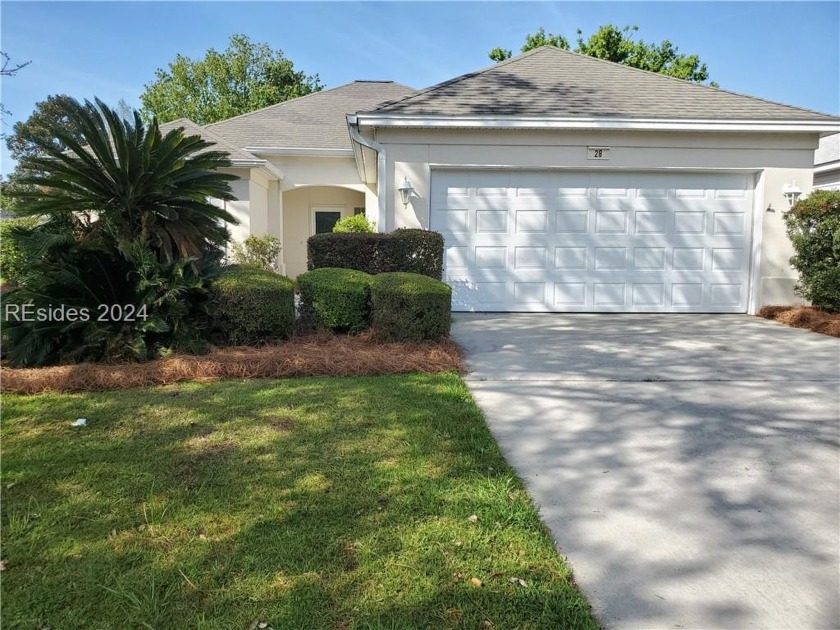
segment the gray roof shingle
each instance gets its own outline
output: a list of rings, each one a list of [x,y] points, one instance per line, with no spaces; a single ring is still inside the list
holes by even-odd
[[[379,106],[368,113],[425,116],[463,116],[580,117],[601,117],[618,118],[837,121],[837,117],[697,84],[559,49],[555,47],[545,46],[480,71],[464,75]]]
[[[307,95],[209,125],[205,128],[223,139],[240,147],[256,146],[265,147],[351,149],[345,115],[361,110],[373,108],[381,103],[403,97],[415,91],[411,88],[391,81],[356,81],[345,85]]]
[[[185,135],[199,135],[206,141],[215,143],[217,146],[211,147],[210,150],[227,151],[231,160],[255,160],[260,159],[255,156],[220,137],[215,133],[205,127],[201,127],[192,121],[186,118],[182,118],[177,120],[165,123],[160,125],[160,132],[165,135],[168,131],[179,128],[183,128]]]

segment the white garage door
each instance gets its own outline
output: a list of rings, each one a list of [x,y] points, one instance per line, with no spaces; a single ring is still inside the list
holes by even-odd
[[[482,170],[478,171],[435,170],[432,178],[431,229],[441,232],[445,239],[445,281],[453,287],[453,311],[731,312],[747,311],[752,205],[751,174],[617,173]]]

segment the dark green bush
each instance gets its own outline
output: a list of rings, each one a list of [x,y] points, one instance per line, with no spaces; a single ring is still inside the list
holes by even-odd
[[[390,233],[330,233],[315,235],[308,239],[308,266],[309,270],[327,267],[355,269],[372,275],[390,272],[408,272],[422,274],[438,280],[442,279],[444,240],[439,233],[416,229],[400,229]]]
[[[368,274],[357,270],[337,268],[321,268],[304,273],[296,278],[300,293],[300,306],[302,320],[319,328],[324,328],[340,332],[358,332],[368,327],[370,322],[370,284],[372,277]]]
[[[24,273],[37,258],[37,248],[26,243],[25,239],[21,238],[27,231],[35,228],[39,222],[38,217],[22,217],[0,221],[0,275],[4,282],[14,286],[19,284]]]
[[[210,306],[218,341],[231,344],[250,344],[286,338],[291,334],[295,319],[294,288],[292,281],[288,278],[272,272],[252,267],[229,266],[212,284],[210,294]]]
[[[371,284],[371,323],[380,338],[397,341],[405,341],[434,340],[449,334],[451,322],[451,288],[444,283],[419,274],[398,272],[380,274],[373,277]]]
[[[833,311],[840,311],[840,191],[815,190],[807,197],[798,201],[785,216],[787,231],[796,252],[789,262],[800,274],[800,280],[796,288],[797,293],[818,307]]]
[[[16,170],[14,186],[3,186],[3,204],[10,198],[19,217],[36,217],[37,227],[13,229],[12,240],[32,253],[11,290],[3,295],[2,355],[14,367],[85,361],[145,360],[176,351],[203,352],[208,346],[207,286],[218,273],[224,245],[230,237],[225,225],[238,220],[210,199],[233,200],[229,182],[237,177],[220,171],[231,164],[227,153],[209,150],[213,144],[175,128],[163,134],[156,120],[145,123],[138,111],[126,119],[100,101],[82,103],[68,98],[62,104],[61,115],[44,123],[44,133],[30,139],[37,150],[22,158]]]

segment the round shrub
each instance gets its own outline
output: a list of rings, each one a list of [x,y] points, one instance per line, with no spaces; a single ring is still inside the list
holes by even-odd
[[[368,221],[364,214],[358,214],[351,216],[342,218],[334,224],[333,233],[373,233],[375,225]]]
[[[210,307],[215,329],[223,343],[238,344],[251,344],[285,338],[291,334],[295,319],[294,286],[289,278],[272,272],[253,267],[230,266],[211,284]]]
[[[409,341],[434,340],[449,334],[451,322],[451,289],[448,285],[424,275],[404,272],[391,272],[374,276],[371,285],[372,325],[380,338],[396,341]]]
[[[790,260],[791,264],[800,274],[800,281],[796,288],[797,293],[818,307],[833,311],[840,311],[840,191],[815,190],[807,197],[799,200],[785,215],[787,231],[796,253]]]
[[[372,276],[357,270],[339,268],[319,268],[296,277],[300,293],[301,316],[304,321],[320,328],[324,328],[340,332],[359,332],[369,326],[370,308],[369,289]]]

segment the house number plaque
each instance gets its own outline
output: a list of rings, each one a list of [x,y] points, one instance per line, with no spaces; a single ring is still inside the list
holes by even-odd
[[[587,147],[587,159],[594,160],[608,160],[610,148],[608,147]]]

